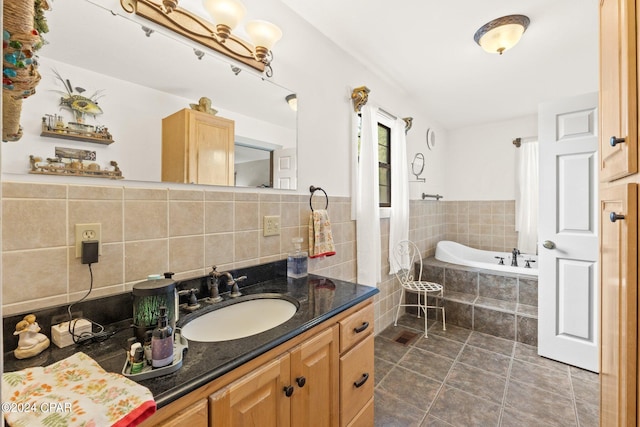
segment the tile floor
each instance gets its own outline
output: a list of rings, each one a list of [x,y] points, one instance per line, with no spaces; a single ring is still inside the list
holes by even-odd
[[[397,327],[390,326],[375,337],[375,426],[483,426],[536,426],[599,426],[599,386],[597,374],[539,357],[535,347],[450,325],[443,332],[439,323],[429,324],[429,338],[425,339],[423,332],[423,320],[407,314],[399,320]],[[406,329],[419,334],[404,346],[392,340]]]

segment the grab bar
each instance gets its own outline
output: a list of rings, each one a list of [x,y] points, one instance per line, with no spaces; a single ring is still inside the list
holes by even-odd
[[[430,194],[422,193],[422,200],[426,199],[427,198],[435,198],[438,202],[439,200],[439,199],[443,198],[443,196],[439,194],[435,194],[435,195]]]

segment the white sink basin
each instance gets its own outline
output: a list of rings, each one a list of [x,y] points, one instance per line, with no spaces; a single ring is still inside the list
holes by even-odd
[[[278,326],[293,317],[297,310],[296,304],[284,299],[274,298],[250,299],[240,302],[209,312],[198,317],[184,325],[181,330],[181,334],[188,340],[203,342],[215,342],[232,340],[257,334]]]

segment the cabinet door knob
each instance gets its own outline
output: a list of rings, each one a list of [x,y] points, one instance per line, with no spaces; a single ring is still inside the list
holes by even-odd
[[[367,381],[369,377],[369,375],[368,373],[364,373],[361,378],[357,381],[354,382],[354,386],[357,388],[358,388],[364,385]]]
[[[296,378],[296,382],[298,386],[302,388],[306,383],[306,378],[303,376]]]
[[[609,217],[611,222],[615,222],[618,220],[624,220],[625,218],[625,216],[621,214],[617,214],[616,212],[611,212]]]
[[[620,143],[625,143],[627,139],[623,138],[619,138],[615,136],[612,136],[610,139],[610,145],[613,147]]]
[[[285,386],[284,389],[283,389],[286,396],[287,397],[291,397],[294,391],[294,389],[290,384],[289,386]]]
[[[354,328],[354,332],[356,333],[360,333],[367,329],[370,323],[365,321],[361,326]]]

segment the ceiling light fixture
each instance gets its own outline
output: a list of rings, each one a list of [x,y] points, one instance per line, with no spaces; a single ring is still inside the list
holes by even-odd
[[[125,11],[141,16],[167,28],[181,35],[265,73],[270,78],[273,72],[271,66],[273,58],[272,49],[274,45],[282,36],[282,31],[275,25],[266,21],[256,20],[247,22],[245,26],[246,31],[253,44],[243,40],[232,33],[234,29],[242,20],[246,12],[245,6],[238,0],[203,0],[203,5],[213,19],[214,23],[209,22],[178,6],[178,0],[120,0],[121,5]]]
[[[474,39],[484,50],[490,53],[496,53],[500,54],[516,45],[527,28],[530,22],[529,17],[522,15],[509,15],[495,19],[484,25],[475,32]]]
[[[285,97],[285,99],[289,106],[293,111],[297,111],[297,95],[295,94],[290,94]]]

